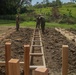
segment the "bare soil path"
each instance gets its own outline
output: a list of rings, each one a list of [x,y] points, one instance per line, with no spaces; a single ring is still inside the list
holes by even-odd
[[[75,51],[76,47],[76,46],[71,43],[62,35],[53,28],[46,28],[45,33],[46,34],[42,34],[42,38],[44,50],[45,59],[47,68],[49,68],[49,75],[61,75],[62,61],[61,53],[62,51],[62,45],[68,45],[69,47],[69,70],[68,75],[75,75],[76,73],[76,49]],[[23,46],[25,44],[30,44],[31,38],[33,31],[33,29],[29,28],[21,28],[19,32],[15,32],[11,34],[11,35],[7,37],[2,41],[0,41],[0,60],[4,61],[5,59],[4,54],[5,56],[5,50],[4,52],[5,48],[4,50],[5,43],[6,41],[10,41],[12,43],[11,47],[12,53],[11,57],[14,58],[19,58],[21,62],[22,60],[23,62],[23,53],[24,55]],[[5,75],[5,69],[2,65],[2,67],[0,67],[0,75]],[[34,63],[37,63],[38,62],[36,58],[33,59],[35,60]],[[5,32],[4,29],[2,33]],[[23,75],[22,73],[21,75]],[[7,29],[8,31],[8,28]]]

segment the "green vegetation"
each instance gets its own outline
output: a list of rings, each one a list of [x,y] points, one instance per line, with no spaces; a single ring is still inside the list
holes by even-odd
[[[53,23],[46,23],[46,27],[56,27],[67,28],[71,28],[76,29],[76,24],[73,25],[69,24],[71,25],[67,24],[61,24],[55,23],[51,22]],[[29,21],[27,22],[25,21],[20,23],[20,27],[30,27],[35,28],[36,22],[34,21]],[[14,26],[15,28],[15,21],[7,20],[0,20],[0,26]]]
[[[69,4],[67,5],[63,5],[61,9],[60,7],[60,12],[61,14],[65,14],[69,15],[69,11],[67,10],[71,10],[72,16],[76,18],[76,4]]]
[[[26,0],[0,0],[0,15],[6,15],[10,14],[10,15],[19,13],[20,12],[20,8],[22,8],[22,6],[28,1]]]
[[[73,25],[69,24],[71,25],[65,24],[53,23],[46,23],[46,27],[56,27],[67,28],[65,29],[71,28],[76,29],[76,24]]]
[[[32,6],[33,5],[28,6],[24,6],[24,2],[25,4],[24,0],[16,0],[18,1],[15,1],[11,0],[11,3],[10,0],[8,0],[5,2],[5,0],[3,1],[6,3],[7,3],[7,6],[9,7],[7,7],[2,4],[0,6],[3,6],[2,9],[5,8],[5,9],[0,11],[1,14],[2,12],[3,11],[5,12],[7,10],[5,10],[6,8],[10,10],[6,12],[6,13],[0,15],[0,26],[15,26],[16,24],[15,19],[16,21],[16,15],[18,14],[20,18],[20,27],[35,27],[36,22],[36,18],[38,14],[41,14],[45,17],[46,21],[46,27],[55,27],[70,28],[76,28],[76,4],[72,2],[68,3],[64,3],[64,5],[61,1],[61,0],[52,1],[50,4],[49,0],[46,0],[46,2],[38,3],[36,5]],[[16,10],[14,9],[13,11],[14,6],[18,5],[16,6],[18,6],[16,9]],[[20,2],[20,1],[24,1],[22,3]],[[30,0],[31,3],[32,0]],[[16,3],[19,3],[18,4],[17,5]],[[20,3],[22,4],[20,4],[20,7],[19,4]],[[25,0],[26,1],[28,0]],[[75,0],[74,1],[75,3]]]
[[[14,26],[15,25],[15,21],[13,20],[0,20],[0,26]]]

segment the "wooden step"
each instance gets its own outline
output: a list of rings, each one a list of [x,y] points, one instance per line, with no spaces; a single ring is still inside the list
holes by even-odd
[[[43,47],[40,45],[30,45],[33,47]]]
[[[33,40],[33,42],[41,42],[43,41],[37,40]]]
[[[40,38],[40,36],[34,36],[34,38]]]
[[[36,56],[36,55],[40,56],[44,55],[41,53],[30,53],[30,55]]]
[[[39,36],[39,34],[35,34],[32,36]]]
[[[44,66],[37,66],[39,65],[35,66],[31,65],[30,68],[31,69],[35,69],[39,67],[46,67]]]

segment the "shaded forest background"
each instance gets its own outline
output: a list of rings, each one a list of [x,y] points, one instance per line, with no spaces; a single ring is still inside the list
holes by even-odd
[[[20,14],[20,20],[23,21],[35,21],[35,19],[38,14],[43,14],[41,15],[45,16],[47,22],[53,22],[62,23],[75,24],[76,22],[76,3],[75,5],[76,0],[71,0],[71,2],[65,3],[61,2],[61,0],[58,0],[50,2],[49,0],[44,0],[40,3],[38,2],[34,5],[31,4],[32,0],[0,0],[0,19],[15,20],[17,14]]]

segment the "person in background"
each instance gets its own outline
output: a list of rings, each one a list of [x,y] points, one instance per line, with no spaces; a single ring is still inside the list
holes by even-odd
[[[16,18],[16,31],[19,31],[19,15],[17,15]]]
[[[43,34],[44,34],[45,28],[45,20],[44,16],[41,16],[40,19],[41,29]]]
[[[36,18],[36,28],[40,29],[40,26],[43,34],[44,34],[45,28],[45,19],[41,14],[37,16],[39,17]]]
[[[41,15],[37,15],[39,16],[36,18],[36,28],[39,29],[40,29],[40,21]]]

